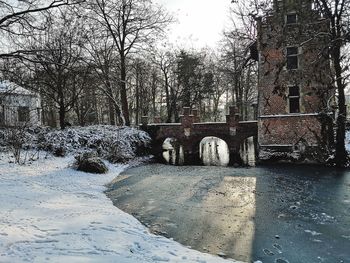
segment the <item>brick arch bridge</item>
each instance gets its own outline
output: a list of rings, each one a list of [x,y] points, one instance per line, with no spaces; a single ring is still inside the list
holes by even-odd
[[[230,153],[230,165],[242,163],[239,152],[241,146],[249,136],[254,138],[255,150],[257,143],[257,121],[239,121],[239,115],[235,107],[230,107],[229,113],[226,117],[226,122],[201,123],[196,110],[192,110],[192,113],[189,108],[185,108],[180,123],[148,123],[148,117],[142,117],[142,122],[141,129],[149,133],[152,139],[152,153],[160,162],[164,161],[162,157],[163,150],[162,146],[165,139],[168,138],[175,138],[178,145],[182,145],[184,152],[185,160],[185,164],[197,164],[201,163],[199,156],[199,145],[202,139],[209,136],[217,137],[223,140],[227,143]]]

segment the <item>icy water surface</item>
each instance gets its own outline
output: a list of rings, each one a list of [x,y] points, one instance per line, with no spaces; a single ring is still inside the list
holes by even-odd
[[[249,262],[259,261],[279,263],[350,262],[350,171],[340,171],[321,167],[299,166],[280,166],[245,168],[185,166],[181,167],[152,164],[127,170],[110,185],[107,194],[119,208],[133,215],[150,228],[153,232],[173,238],[183,244],[202,251]]]

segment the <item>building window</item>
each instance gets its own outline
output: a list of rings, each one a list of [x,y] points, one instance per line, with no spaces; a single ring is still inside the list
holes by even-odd
[[[289,97],[288,95],[289,101],[289,112],[292,113],[300,113],[300,90],[298,86],[293,86],[289,87]]]
[[[298,67],[298,47],[288,47],[287,50],[287,69],[297,69]]]
[[[286,24],[288,25],[292,24],[296,24],[297,22],[297,14],[287,14],[286,17]]]
[[[21,106],[19,107],[18,108],[18,121],[21,122],[28,122],[30,117],[29,111],[29,107],[25,107]]]

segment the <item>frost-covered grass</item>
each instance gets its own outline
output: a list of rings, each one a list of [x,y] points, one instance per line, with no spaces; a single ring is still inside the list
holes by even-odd
[[[223,259],[189,249],[171,240],[151,234],[141,223],[131,216],[114,207],[111,201],[104,195],[105,185],[121,172],[127,166],[109,164],[110,172],[105,175],[88,174],[68,168],[68,163],[73,161],[73,157],[58,158],[52,156],[48,159],[40,159],[30,165],[21,165],[9,164],[7,158],[0,158],[0,262],[116,262],[121,263],[156,262],[229,262]]]

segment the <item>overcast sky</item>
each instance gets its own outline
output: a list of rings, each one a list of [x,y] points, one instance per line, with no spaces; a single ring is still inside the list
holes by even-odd
[[[169,38],[172,43],[179,46],[195,47],[198,48],[206,46],[214,47],[220,38],[220,35],[228,20],[229,7],[231,2],[230,0],[154,0],[155,3],[160,3],[178,19],[178,23],[173,25],[171,29]]]

